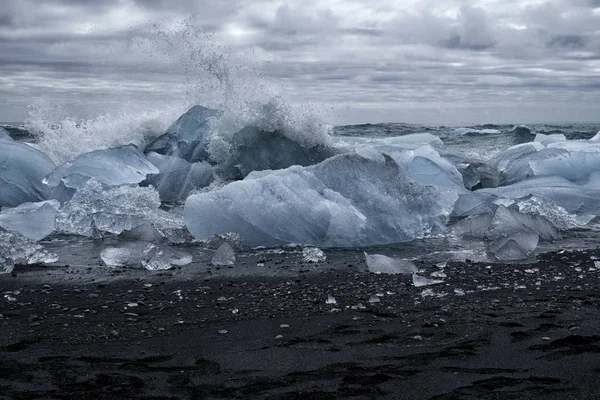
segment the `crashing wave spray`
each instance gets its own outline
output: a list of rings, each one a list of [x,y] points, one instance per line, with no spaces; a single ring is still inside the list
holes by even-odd
[[[322,122],[323,114],[311,105],[295,106],[287,99],[282,86],[260,72],[261,62],[252,54],[235,52],[214,37],[195,27],[193,20],[187,20],[170,28],[157,25],[139,30],[126,46],[116,51],[118,58],[132,63],[125,68],[114,68],[122,72],[120,78],[127,78],[130,74],[145,82],[151,82],[157,74],[179,77],[181,84],[173,83],[168,86],[158,81],[153,85],[165,89],[165,96],[152,107],[138,100],[120,101],[117,111],[85,118],[78,118],[69,113],[68,107],[40,99],[30,107],[30,117],[26,122],[26,127],[39,137],[38,147],[58,163],[69,161],[82,153],[129,143],[142,147],[150,140],[164,132],[170,123],[188,108],[197,104],[223,111],[222,117],[213,122],[213,133],[209,149],[214,160],[227,159],[231,137],[244,126],[253,125],[267,131],[279,130],[296,142],[307,147],[328,142],[330,127]],[[116,100],[123,95],[114,93]]]

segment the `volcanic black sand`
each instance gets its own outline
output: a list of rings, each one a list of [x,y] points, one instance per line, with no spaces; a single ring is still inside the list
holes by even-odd
[[[0,276],[0,399],[110,399],[133,398],[156,399],[379,399],[600,399],[600,270],[593,264],[600,250],[576,252],[557,252],[540,255],[536,261],[525,264],[448,263],[444,268],[420,263],[424,276],[447,274],[442,285],[414,288],[410,276],[367,274],[361,257],[336,258],[337,268],[314,272],[318,267],[292,275],[264,277],[188,274],[181,278],[183,269],[154,273],[69,268],[17,267],[12,275]],[[274,256],[263,261],[284,268],[286,264]]]

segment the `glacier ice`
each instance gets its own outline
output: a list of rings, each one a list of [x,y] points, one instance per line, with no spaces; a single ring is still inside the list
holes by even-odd
[[[413,286],[418,287],[422,287],[440,284],[443,284],[444,282],[443,280],[435,279],[431,279],[414,273],[413,272],[412,277]]]
[[[416,266],[411,261],[403,259],[389,257],[384,255],[376,254],[368,254],[364,252],[366,262],[369,272],[387,274],[414,274],[417,270]]]
[[[518,233],[531,231],[537,233],[543,240],[555,240],[560,238],[560,234],[557,228],[549,221],[545,218],[539,215],[522,213],[516,210],[502,206],[498,206],[490,224],[490,226],[486,236],[491,239],[496,239],[505,236],[509,236]]]
[[[42,182],[45,176],[49,174],[55,167],[54,163],[42,152],[26,144],[17,142],[10,139],[0,138],[0,207],[14,207],[26,202],[35,202],[46,200],[49,196],[48,188]]]
[[[29,239],[36,241],[43,239],[55,230],[55,218],[60,205],[58,201],[54,200],[48,200],[46,201],[31,203],[24,203],[12,209],[6,209],[0,212],[0,227],[8,230],[17,232]]]
[[[333,157],[317,165],[309,167],[294,166],[284,170],[253,172],[242,181],[233,182],[218,190],[192,195],[187,199],[184,210],[184,219],[189,230],[197,239],[206,240],[218,233],[237,232],[253,245],[277,245],[287,243],[307,244],[319,246],[349,246],[397,242],[440,233],[444,230],[446,221],[456,199],[454,194],[409,182],[396,163],[387,155],[383,161],[367,159],[354,152]]]
[[[236,257],[233,249],[229,243],[224,242],[214,253],[211,259],[211,264],[219,266],[230,266],[235,265],[235,261]]]
[[[498,260],[505,261],[514,261],[527,259],[533,252],[537,246],[539,241],[539,235],[535,232],[527,232],[522,232],[516,233],[513,235],[500,237],[493,242],[488,248],[488,252],[495,256]]]
[[[565,135],[563,134],[553,134],[549,135],[541,134],[537,134],[535,137],[534,142],[538,142],[545,146],[546,146],[552,143],[562,142],[566,142],[567,140]]]
[[[210,185],[215,179],[212,165],[205,162],[190,163],[181,158],[150,152],[146,156],[149,161],[158,168],[159,174],[150,174],[142,184],[154,186],[158,191],[162,201],[172,203],[179,202],[183,202],[193,190],[203,188]]]
[[[472,190],[483,188],[492,188],[500,185],[502,177],[496,169],[490,165],[479,162],[472,162],[465,168],[461,170],[465,188]]]
[[[58,257],[54,254],[46,250],[38,244],[17,233],[5,230],[0,227],[0,274],[12,272],[15,262],[24,261],[29,264],[38,263],[52,263],[58,261]]]
[[[180,158],[189,162],[206,161],[209,159],[208,147],[212,133],[211,124],[214,119],[219,117],[222,112],[197,105],[189,109],[186,113],[181,116],[169,127],[164,135],[160,136],[147,145],[144,150],[145,153],[155,152],[156,153]]]
[[[167,246],[143,242],[135,242],[122,245],[118,247],[108,247],[101,252],[100,256],[105,265],[112,267],[142,267],[150,271],[171,269],[174,266],[183,266],[192,263],[192,256],[183,251],[171,248]]]
[[[68,188],[76,189],[85,182],[92,178],[108,187],[141,183],[148,174],[158,174],[159,170],[133,145],[126,145],[117,147],[89,152],[77,156],[72,162],[63,164],[57,168],[45,178],[44,182],[51,187],[56,187],[62,184]]]
[[[159,209],[160,201],[158,193],[155,189],[148,187],[137,187],[121,186],[110,189],[104,189],[101,183],[91,178],[81,186],[75,193],[72,199],[63,205],[56,216],[56,229],[61,233],[93,237],[95,229],[104,232],[119,234],[126,230],[130,230],[143,224],[150,223],[162,234],[172,241],[177,241],[178,231],[183,230],[183,221],[180,216]]]
[[[304,247],[302,253],[303,256],[302,261],[304,262],[311,263],[315,263],[324,262],[327,258],[325,254],[321,249],[314,247]]]

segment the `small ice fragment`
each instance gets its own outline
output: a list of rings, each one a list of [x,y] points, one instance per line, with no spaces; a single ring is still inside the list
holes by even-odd
[[[234,251],[230,244],[225,241],[215,252],[210,262],[214,265],[218,265],[233,266],[235,263],[235,259],[236,259]]]
[[[326,304],[337,304],[337,301],[334,296],[328,295],[326,302]]]
[[[235,308],[237,309],[232,309],[231,311],[233,315],[234,313],[234,315],[239,313],[239,309]]]
[[[441,263],[437,263],[435,266],[441,269],[445,268],[447,266],[447,262],[439,262]]]
[[[454,291],[454,293],[458,296],[464,296],[465,294],[464,290],[459,288],[455,288]]]
[[[445,282],[441,280],[435,280],[431,279],[418,275],[415,272],[412,276],[413,284],[416,287],[421,287],[439,284],[441,284]]]
[[[380,300],[378,296],[370,296],[370,298],[368,300],[369,303],[376,303],[380,302]]]
[[[132,254],[132,249],[125,247],[118,248],[116,247],[110,247],[105,249],[100,253],[100,257],[106,266],[113,267],[123,267],[129,265],[134,265],[139,263],[139,258]]]
[[[315,247],[305,247],[302,252],[303,256],[303,262],[312,263],[324,262],[326,260],[326,256],[324,252],[320,249]]]
[[[600,269],[600,261],[594,261],[594,266],[596,269]]]
[[[388,257],[384,255],[374,254],[370,255],[364,252],[367,265],[369,272],[389,274],[411,274],[417,271],[416,266],[411,261],[397,258]]]
[[[430,276],[436,278],[446,278],[447,276],[447,274],[442,271],[436,271],[432,273],[431,272]]]
[[[227,334],[228,332],[229,331],[222,329],[224,330],[219,330],[218,333],[221,334]]]
[[[351,309],[355,310],[360,309],[365,309],[366,307],[361,303],[359,303],[359,304],[351,306]]]
[[[138,305],[138,303],[132,302],[130,303],[128,303],[127,306],[130,307],[137,307]]]
[[[166,246],[157,246],[150,244],[144,251],[141,263],[144,268],[151,271],[162,270],[166,270],[171,268],[174,266],[184,266],[190,264],[193,260],[191,255],[185,252],[178,250],[176,250]]]
[[[290,327],[290,325],[286,324],[281,324],[280,327],[282,329],[289,329]]]

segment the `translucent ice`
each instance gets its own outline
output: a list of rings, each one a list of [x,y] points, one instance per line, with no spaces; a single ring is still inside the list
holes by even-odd
[[[4,139],[11,140],[9,133],[9,132],[4,129],[5,128],[0,127],[0,139]]]
[[[100,256],[105,265],[112,267],[140,267],[143,253],[148,244],[139,242],[137,243],[132,243],[117,247],[109,247],[103,250],[100,254]]]
[[[499,172],[493,166],[483,163],[477,162],[473,162],[461,171],[465,188],[472,190],[483,188],[491,188],[499,186],[502,178]]]
[[[383,161],[367,159],[355,153],[349,153],[331,158],[315,166],[304,168],[296,166],[276,171],[253,172],[245,180],[231,183],[218,190],[192,195],[186,201],[184,216],[188,229],[198,239],[206,240],[216,234],[236,231],[253,245],[276,245],[286,243],[296,243],[323,246],[350,246],[404,241],[442,232],[445,228],[445,223],[456,199],[453,194],[409,182],[393,159],[386,156]]]
[[[411,261],[403,259],[389,257],[384,255],[376,254],[368,254],[364,252],[367,265],[369,272],[375,273],[392,274],[411,274],[417,271],[416,266]]]
[[[326,260],[326,256],[325,254],[321,249],[313,247],[305,247],[302,252],[303,256],[303,262],[314,263],[324,262]]]
[[[144,251],[141,264],[145,269],[153,271],[158,270],[164,270],[172,268],[174,266],[184,266],[190,264],[193,260],[191,255],[183,251],[166,246],[159,246],[150,244]]]
[[[211,122],[216,118],[222,114],[218,111],[210,109],[197,105],[191,108],[171,125],[167,130],[165,134],[157,138],[146,146],[145,153],[154,152],[160,154],[174,156],[192,162],[208,160],[209,156],[208,151],[208,146],[212,132],[211,129]]]
[[[539,215],[531,214],[525,214],[513,209],[502,206],[498,206],[495,213],[486,236],[491,239],[496,239],[501,237],[508,236],[518,233],[531,231],[536,233],[542,238],[546,240],[552,240],[560,238],[560,234],[555,226],[545,218]]]
[[[214,175],[213,168],[210,164],[203,162],[190,163],[180,158],[151,152],[147,154],[147,159],[161,171],[157,174],[148,175],[148,178],[142,183],[154,186],[158,190],[161,200],[167,202],[183,202],[193,190],[199,189],[207,186],[214,181]]]
[[[47,236],[55,230],[55,217],[58,211],[60,204],[55,199],[34,203],[24,203],[15,208],[3,210],[0,214],[0,226],[8,230],[17,232],[29,239],[36,241],[40,240]]]
[[[50,253],[44,249],[38,244],[17,233],[11,232],[0,228],[0,273],[8,273],[12,272],[15,262],[25,262],[29,264],[34,263],[50,263],[58,261],[58,257],[54,254]]]
[[[34,148],[26,144],[21,143],[5,138],[0,138],[0,207],[15,207],[25,202],[35,202],[47,199],[49,195],[48,188],[42,182],[43,178],[55,168],[54,163],[45,154]]]
[[[82,154],[75,158],[72,162],[64,164],[56,168],[44,181],[51,187],[55,187],[62,183],[68,188],[77,188],[88,180],[92,178],[108,187],[112,187],[142,182],[148,174],[158,174],[159,170],[133,145],[126,145],[113,148],[98,150]]]
[[[158,231],[152,224],[148,223],[144,223],[132,229],[122,231],[119,235],[119,239],[130,241],[142,241],[152,243],[161,243],[166,240],[165,236]]]
[[[537,233],[531,231],[529,232],[521,232],[513,235],[501,237],[497,239],[489,246],[488,251],[495,256],[498,260],[505,261],[514,261],[527,259],[533,252],[538,245],[539,237]]]
[[[235,253],[233,249],[229,243],[225,242],[214,252],[211,262],[213,265],[217,265],[230,266],[235,265]]]
[[[95,229],[104,232],[119,234],[125,230],[130,230],[143,224],[150,223],[162,234],[168,237],[172,242],[171,234],[176,234],[177,230],[183,228],[183,222],[181,217],[159,209],[160,203],[158,192],[151,187],[136,187],[122,186],[110,189],[104,189],[101,183],[91,178],[79,188],[71,200],[62,207],[56,217],[56,228],[59,232],[92,237]]]
[[[537,134],[535,137],[534,142],[538,142],[545,146],[552,143],[562,142],[566,142],[567,140],[564,134],[550,134],[552,135]]]
[[[421,287],[435,285],[444,283],[444,281],[442,280],[436,280],[421,276],[413,272],[412,277],[412,281],[414,286],[417,287]]]

